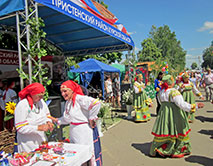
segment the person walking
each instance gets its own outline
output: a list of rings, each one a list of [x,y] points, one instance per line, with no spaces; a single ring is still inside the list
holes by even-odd
[[[151,145],[150,152],[150,156],[157,156],[157,154],[163,157],[181,158],[191,153],[191,144],[189,138],[189,133],[191,130],[188,122],[188,118],[186,112],[195,112],[196,107],[201,108],[205,105],[202,103],[194,104],[190,104],[185,102],[181,94],[178,90],[174,88],[174,80],[171,75],[167,75],[162,78],[163,83],[162,86],[162,90],[158,93],[158,98],[161,104],[160,110],[153,127],[152,131],[152,135],[154,135],[154,139]]]
[[[203,77],[203,82],[205,83],[205,87],[206,99],[208,102],[210,99],[211,103],[213,99],[213,75],[210,68],[208,66],[207,71],[207,75],[206,73]]]
[[[143,82],[143,78],[142,74],[138,74],[136,78],[137,79],[134,84],[134,92],[133,107],[136,113],[135,117],[135,121],[138,122],[146,122],[150,120],[151,118],[150,112],[149,110],[149,106],[151,106],[152,100],[146,95],[145,90],[144,91],[145,86]]]
[[[185,72],[182,76],[182,81],[179,85],[179,89],[178,89],[181,93],[183,96],[184,101],[185,101],[191,104],[195,104],[195,99],[194,94],[200,98],[200,99],[204,100],[204,98],[201,93],[196,87],[196,84],[195,84],[190,81],[189,82],[189,77],[188,73]],[[190,124],[191,123],[193,122],[195,118],[195,114],[192,112],[188,113],[187,113]]]
[[[159,73],[157,77],[154,82],[154,86],[156,91],[156,99],[157,105],[156,110],[156,114],[158,114],[160,108],[160,104],[158,100],[157,95],[160,91],[161,89],[162,80],[163,74],[164,73],[160,72]]]
[[[112,103],[113,99],[113,93],[112,84],[113,84],[111,79],[109,75],[107,75],[106,78],[105,84],[106,98],[106,102],[111,103]]]
[[[120,109],[121,107],[121,103],[120,102],[121,98],[120,85],[120,80],[119,73],[115,73],[115,76],[113,80],[113,107],[116,107],[116,104]]]

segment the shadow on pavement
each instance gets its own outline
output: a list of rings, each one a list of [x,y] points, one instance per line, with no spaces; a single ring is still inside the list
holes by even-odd
[[[197,117],[194,117],[202,122],[213,122],[213,118],[206,117],[202,116],[196,116]]]
[[[157,117],[157,114],[152,114],[151,112],[151,117]]]
[[[211,102],[209,101],[203,100],[197,99],[196,102]]]
[[[207,135],[208,135],[212,136],[209,138],[213,139],[213,130],[203,130],[203,129],[197,132],[199,133]]]
[[[192,155],[190,156],[186,158],[185,157],[185,161],[193,163],[197,163],[201,165],[208,166],[212,166],[213,164],[213,159],[202,156]]]
[[[213,113],[213,111],[205,111],[208,113]]]
[[[132,146],[136,149],[142,152],[144,155],[149,156],[150,156],[149,153],[151,145],[151,142],[149,143],[140,144],[136,143],[132,143],[132,145],[130,146]]]

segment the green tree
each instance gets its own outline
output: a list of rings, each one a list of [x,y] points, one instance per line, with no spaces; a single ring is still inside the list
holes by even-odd
[[[212,40],[210,47],[205,49],[203,52],[203,56],[202,54],[203,60],[202,67],[205,68],[209,67],[212,68],[213,68],[213,42]]]
[[[170,66],[174,69],[176,68],[180,68],[180,70],[183,70],[185,66],[185,59],[186,53],[181,46],[181,42],[176,39],[176,37],[175,32],[171,32],[171,31],[168,25],[164,25],[164,26],[158,28],[154,26],[152,26],[152,28],[149,34],[150,34],[150,37],[153,41],[157,47],[160,51],[161,52],[161,56],[168,59],[168,62]]]
[[[191,66],[191,69],[196,69],[198,66],[196,62],[193,62]]]
[[[67,63],[68,70],[71,66],[75,66],[75,68],[76,68],[80,67],[76,64],[87,59],[92,58],[100,61],[104,63],[109,64],[113,63],[117,61],[118,63],[121,62],[122,58],[122,55],[124,55],[120,52],[111,52],[113,53],[108,53],[92,55],[78,56],[67,57],[65,60],[66,65]]]
[[[139,62],[148,61],[154,61],[161,57],[161,50],[158,48],[157,47],[155,43],[153,42],[152,38],[148,38],[146,39],[141,43],[142,47],[142,51],[139,51],[137,55],[138,56],[138,60]]]

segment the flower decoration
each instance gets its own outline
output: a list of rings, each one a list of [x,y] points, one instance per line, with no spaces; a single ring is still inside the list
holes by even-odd
[[[15,108],[16,107],[16,103],[12,102],[8,102],[7,104],[6,102],[5,110],[11,114],[15,115],[14,114]]]
[[[110,103],[108,103],[102,100],[100,100],[101,104],[101,107],[99,112],[98,115],[99,118],[104,118],[107,114],[108,113],[112,110],[112,105],[111,107]]]
[[[5,108],[6,112],[6,116],[4,117],[4,121],[7,121],[13,118],[14,116],[15,109],[16,107],[16,103],[12,102],[8,102],[8,104],[7,102]]]
[[[165,65],[162,69],[162,73],[163,72],[166,74],[168,74],[168,66],[167,62],[164,62],[164,66]]]
[[[123,100],[127,105],[131,105],[133,102],[133,90],[129,89],[128,91],[124,91],[122,96]]]

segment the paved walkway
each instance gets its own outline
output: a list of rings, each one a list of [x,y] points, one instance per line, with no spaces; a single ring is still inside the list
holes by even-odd
[[[125,119],[104,133],[104,137],[101,137],[102,144],[103,162],[104,166],[155,166],[153,165],[160,166],[158,165],[167,166],[198,166],[202,165],[209,166],[213,166],[213,139],[210,138],[213,133],[213,104],[210,104],[210,102],[202,102],[205,104],[205,108],[199,109],[196,113],[196,120],[191,126],[190,138],[192,146],[192,154],[183,158],[179,159],[163,158],[154,158],[149,156],[149,150],[152,139],[153,141],[153,136],[151,135],[151,131],[156,117],[155,112],[155,103],[151,109],[152,119],[147,123],[136,123],[132,121],[125,120]]]

